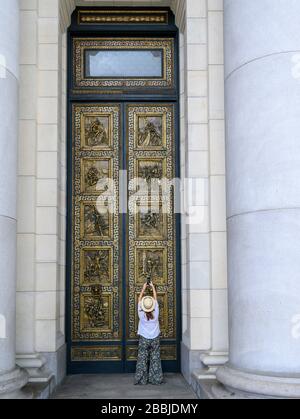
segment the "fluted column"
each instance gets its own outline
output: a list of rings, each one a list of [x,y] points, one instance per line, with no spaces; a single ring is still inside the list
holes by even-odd
[[[19,0],[0,0],[0,125],[0,325],[0,399],[4,395],[20,389],[27,381],[27,375],[15,366],[16,303],[16,189],[17,167],[17,143],[18,121],[18,85],[19,27]]]
[[[300,397],[300,343],[297,326],[300,310],[300,73],[300,23],[300,0],[224,0],[225,41],[227,168],[229,303],[230,352],[229,364],[218,370],[217,377],[226,386],[238,392],[245,392],[270,397]]]

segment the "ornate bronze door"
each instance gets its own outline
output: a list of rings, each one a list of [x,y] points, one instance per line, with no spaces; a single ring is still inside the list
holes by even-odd
[[[172,195],[149,193],[150,185],[160,185],[161,181],[166,180],[171,182],[175,176],[175,106],[171,104],[151,104],[126,105],[127,134],[126,141],[128,145],[127,157],[129,182],[134,183],[134,179],[139,179],[140,189],[138,195],[134,192],[129,192],[129,209],[127,225],[128,233],[128,258],[127,293],[127,303],[126,360],[135,360],[137,352],[136,335],[138,324],[137,306],[139,294],[144,283],[150,278],[157,287],[160,310],[160,322],[162,341],[162,359],[166,361],[177,360],[176,323],[176,274],[175,219]]]
[[[120,105],[105,105],[81,104],[73,106],[73,145],[72,156],[73,160],[72,225],[72,239],[71,306],[71,334],[72,344],[70,356],[72,364],[87,362],[100,362],[105,361],[116,362],[117,371],[122,358],[122,324],[123,318],[121,297],[122,293],[121,258],[121,231],[119,210],[117,199],[115,211],[111,211],[108,206],[104,212],[103,207],[99,210],[98,197],[105,192],[105,186],[101,188],[101,179],[109,178],[115,182],[116,192],[119,193],[119,182],[121,135],[121,124]]]
[[[162,192],[162,184],[168,184],[178,175],[177,120],[177,100],[169,100],[165,90],[159,100],[142,100],[137,89],[148,89],[149,94],[164,88],[175,89],[175,38],[84,38],[71,35],[72,57],[69,62],[72,82],[69,90],[70,127],[68,162],[68,275],[67,288],[68,373],[120,372],[134,371],[138,344],[137,327],[138,323],[137,304],[138,296],[144,283],[151,278],[158,290],[162,344],[161,354],[165,371],[180,371],[179,347],[180,339],[180,328],[179,225],[179,219],[174,210],[174,191],[167,188]],[[109,52],[151,51],[151,58],[146,54],[140,59],[148,60],[153,69],[153,74],[139,76],[115,76],[111,79],[105,74],[97,75],[97,71],[105,71],[93,64],[94,57],[103,51]],[[160,77],[155,72],[155,61],[161,60]],[[154,184],[160,189],[158,194],[149,193],[150,187]],[[120,96],[120,87],[126,95],[126,99]],[[116,90],[108,93],[107,88]],[[106,100],[109,93],[112,100]],[[123,71],[134,71],[127,68]]]

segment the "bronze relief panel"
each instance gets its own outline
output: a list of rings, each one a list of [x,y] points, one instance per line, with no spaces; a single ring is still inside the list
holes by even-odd
[[[135,114],[135,134],[134,143],[135,149],[148,150],[164,150],[166,147],[166,114],[159,115],[155,114],[151,115],[145,114]]]
[[[163,209],[166,208],[159,202],[149,202],[149,205],[145,206],[139,202],[136,206],[136,240],[155,240],[162,241],[167,240],[167,229],[168,215],[164,213]]]
[[[136,252],[135,259],[135,275],[136,285],[140,286],[149,280],[153,280],[156,285],[163,286],[167,286],[168,271],[166,270],[167,262],[167,249],[164,247],[152,247],[136,247],[135,252]]]
[[[159,158],[151,157],[153,158],[141,157],[137,157],[136,162],[136,167],[135,174],[136,172],[136,177],[145,180],[148,184],[152,181],[156,182],[162,180],[166,175],[166,160],[163,158]]]
[[[81,184],[81,189],[82,193],[87,194],[94,194],[98,195],[106,191],[108,183],[107,180],[111,179],[112,173],[111,167],[112,163],[111,159],[103,158],[82,158],[81,163],[81,173],[82,177]]]
[[[81,293],[80,299],[81,321],[81,333],[89,332],[93,333],[97,330],[99,334],[103,332],[111,333],[113,332],[112,327],[112,298],[110,293],[105,292],[101,292],[100,288],[95,287],[89,292],[85,292]]]
[[[81,145],[82,149],[93,150],[111,150],[113,147],[113,131],[112,115],[96,114],[82,114],[82,118],[81,125],[82,130],[81,137],[82,143]]]
[[[113,271],[112,248],[110,247],[105,248],[104,246],[97,248],[93,247],[87,248],[83,248],[81,251],[81,258],[80,265],[81,271],[80,276],[81,282],[80,280],[81,285],[86,286],[90,286],[94,285],[103,286],[112,285]]]
[[[107,204],[101,202],[97,203],[97,201],[81,201],[81,238],[88,240],[112,240],[113,228],[113,216]]]

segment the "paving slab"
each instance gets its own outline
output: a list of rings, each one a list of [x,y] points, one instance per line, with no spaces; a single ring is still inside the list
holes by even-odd
[[[160,386],[146,385],[148,386],[136,386],[133,384],[134,374],[98,374],[96,375],[74,375],[66,377],[62,385],[58,387],[52,398],[55,399],[108,399],[112,400],[117,399],[168,399],[172,400],[181,399],[196,399],[196,395],[181,374],[165,374],[165,383]]]

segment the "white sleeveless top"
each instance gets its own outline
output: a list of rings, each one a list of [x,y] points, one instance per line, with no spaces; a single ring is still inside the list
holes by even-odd
[[[153,339],[157,338],[160,334],[159,317],[159,306],[157,300],[155,303],[155,307],[153,312],[153,316],[154,318],[149,320],[148,322],[147,318],[146,313],[142,310],[141,303],[138,304],[138,314],[139,318],[138,335],[142,336],[147,339]]]

